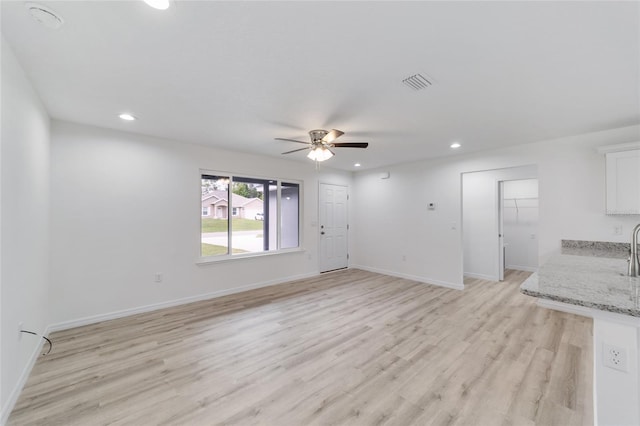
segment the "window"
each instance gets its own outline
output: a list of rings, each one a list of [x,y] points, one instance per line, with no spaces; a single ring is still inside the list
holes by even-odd
[[[201,256],[204,257],[228,254],[229,250],[227,207],[228,207],[228,191],[230,178],[226,176],[203,175],[201,188],[202,192],[202,201],[215,206],[215,213],[214,217],[203,217],[201,220]]]
[[[209,214],[209,206],[203,206],[202,209],[202,216],[209,216],[210,212]]]
[[[215,206],[215,215],[206,214],[203,206],[201,222],[201,257],[229,256],[252,253],[273,252],[284,249],[293,249],[299,246],[300,184],[272,179],[252,178],[213,173],[209,174],[202,173],[201,178],[202,204]],[[231,217],[227,216],[230,210]]]

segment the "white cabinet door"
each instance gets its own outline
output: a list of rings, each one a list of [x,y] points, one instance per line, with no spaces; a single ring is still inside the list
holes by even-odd
[[[606,154],[606,213],[623,215],[628,214],[640,214],[640,150],[631,150],[627,151],[611,152]]]

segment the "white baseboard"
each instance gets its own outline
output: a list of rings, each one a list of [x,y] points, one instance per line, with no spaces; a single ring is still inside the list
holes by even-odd
[[[497,277],[481,274],[472,273],[464,272],[464,276],[466,277],[491,281],[498,281]]]
[[[516,265],[508,265],[507,264],[506,269],[510,269],[522,271],[531,272],[537,272],[537,267],[526,266]]]
[[[120,318],[133,315],[181,305],[225,296],[250,290],[280,284],[291,281],[309,278],[319,275],[316,271],[313,273],[303,274],[284,278],[271,280],[223,290],[168,301],[102,314],[56,323],[49,326],[48,331],[53,332]]]
[[[46,336],[49,332],[49,327],[47,327],[42,334],[34,337],[39,338],[39,342],[34,349],[29,359],[18,380],[4,406],[0,411],[0,425],[4,426],[6,423],[26,383],[35,364],[41,353],[45,340],[40,336]]]
[[[350,268],[355,269],[360,269],[376,273],[417,281],[422,283],[444,287],[459,290],[464,290],[464,285],[462,284],[453,283],[432,279],[427,277],[423,277],[407,274],[370,267],[361,265],[350,265]]]

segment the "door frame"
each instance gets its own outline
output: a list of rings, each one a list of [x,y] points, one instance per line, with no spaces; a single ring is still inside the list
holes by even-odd
[[[498,239],[498,281],[504,281],[505,259],[504,230],[504,184],[505,180],[499,180],[497,189],[498,197],[497,217],[498,225],[497,223]]]
[[[515,182],[531,180],[535,180],[539,186],[539,177],[530,177],[526,178],[503,179],[499,181],[498,195],[499,199],[498,218],[499,236],[499,269],[500,281],[504,281],[504,272],[506,269],[506,247],[509,247],[509,243],[505,244],[504,224],[505,212],[505,201],[504,186],[506,182]],[[535,228],[536,241],[538,239],[540,225],[538,219]],[[524,270],[533,272],[537,271],[537,267],[533,269],[517,269],[520,270]],[[537,252],[539,256],[539,242],[535,241],[538,246]],[[539,200],[539,190],[536,199]],[[510,246],[514,248],[519,246]],[[538,214],[535,216],[538,218]]]

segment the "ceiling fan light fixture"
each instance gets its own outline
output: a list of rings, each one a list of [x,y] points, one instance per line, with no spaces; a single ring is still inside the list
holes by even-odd
[[[319,146],[312,149],[307,156],[310,159],[314,161],[321,162],[326,160],[330,158],[334,155],[331,151],[324,146]]]
[[[331,148],[368,148],[368,142],[355,142],[335,143],[333,141],[345,133],[336,129],[329,131],[321,129],[316,129],[309,132],[311,142],[306,142],[295,139],[281,138],[274,138],[277,140],[297,143],[305,145],[307,147],[290,150],[282,153],[283,155],[309,150],[307,157],[317,163],[324,161],[335,155]]]

